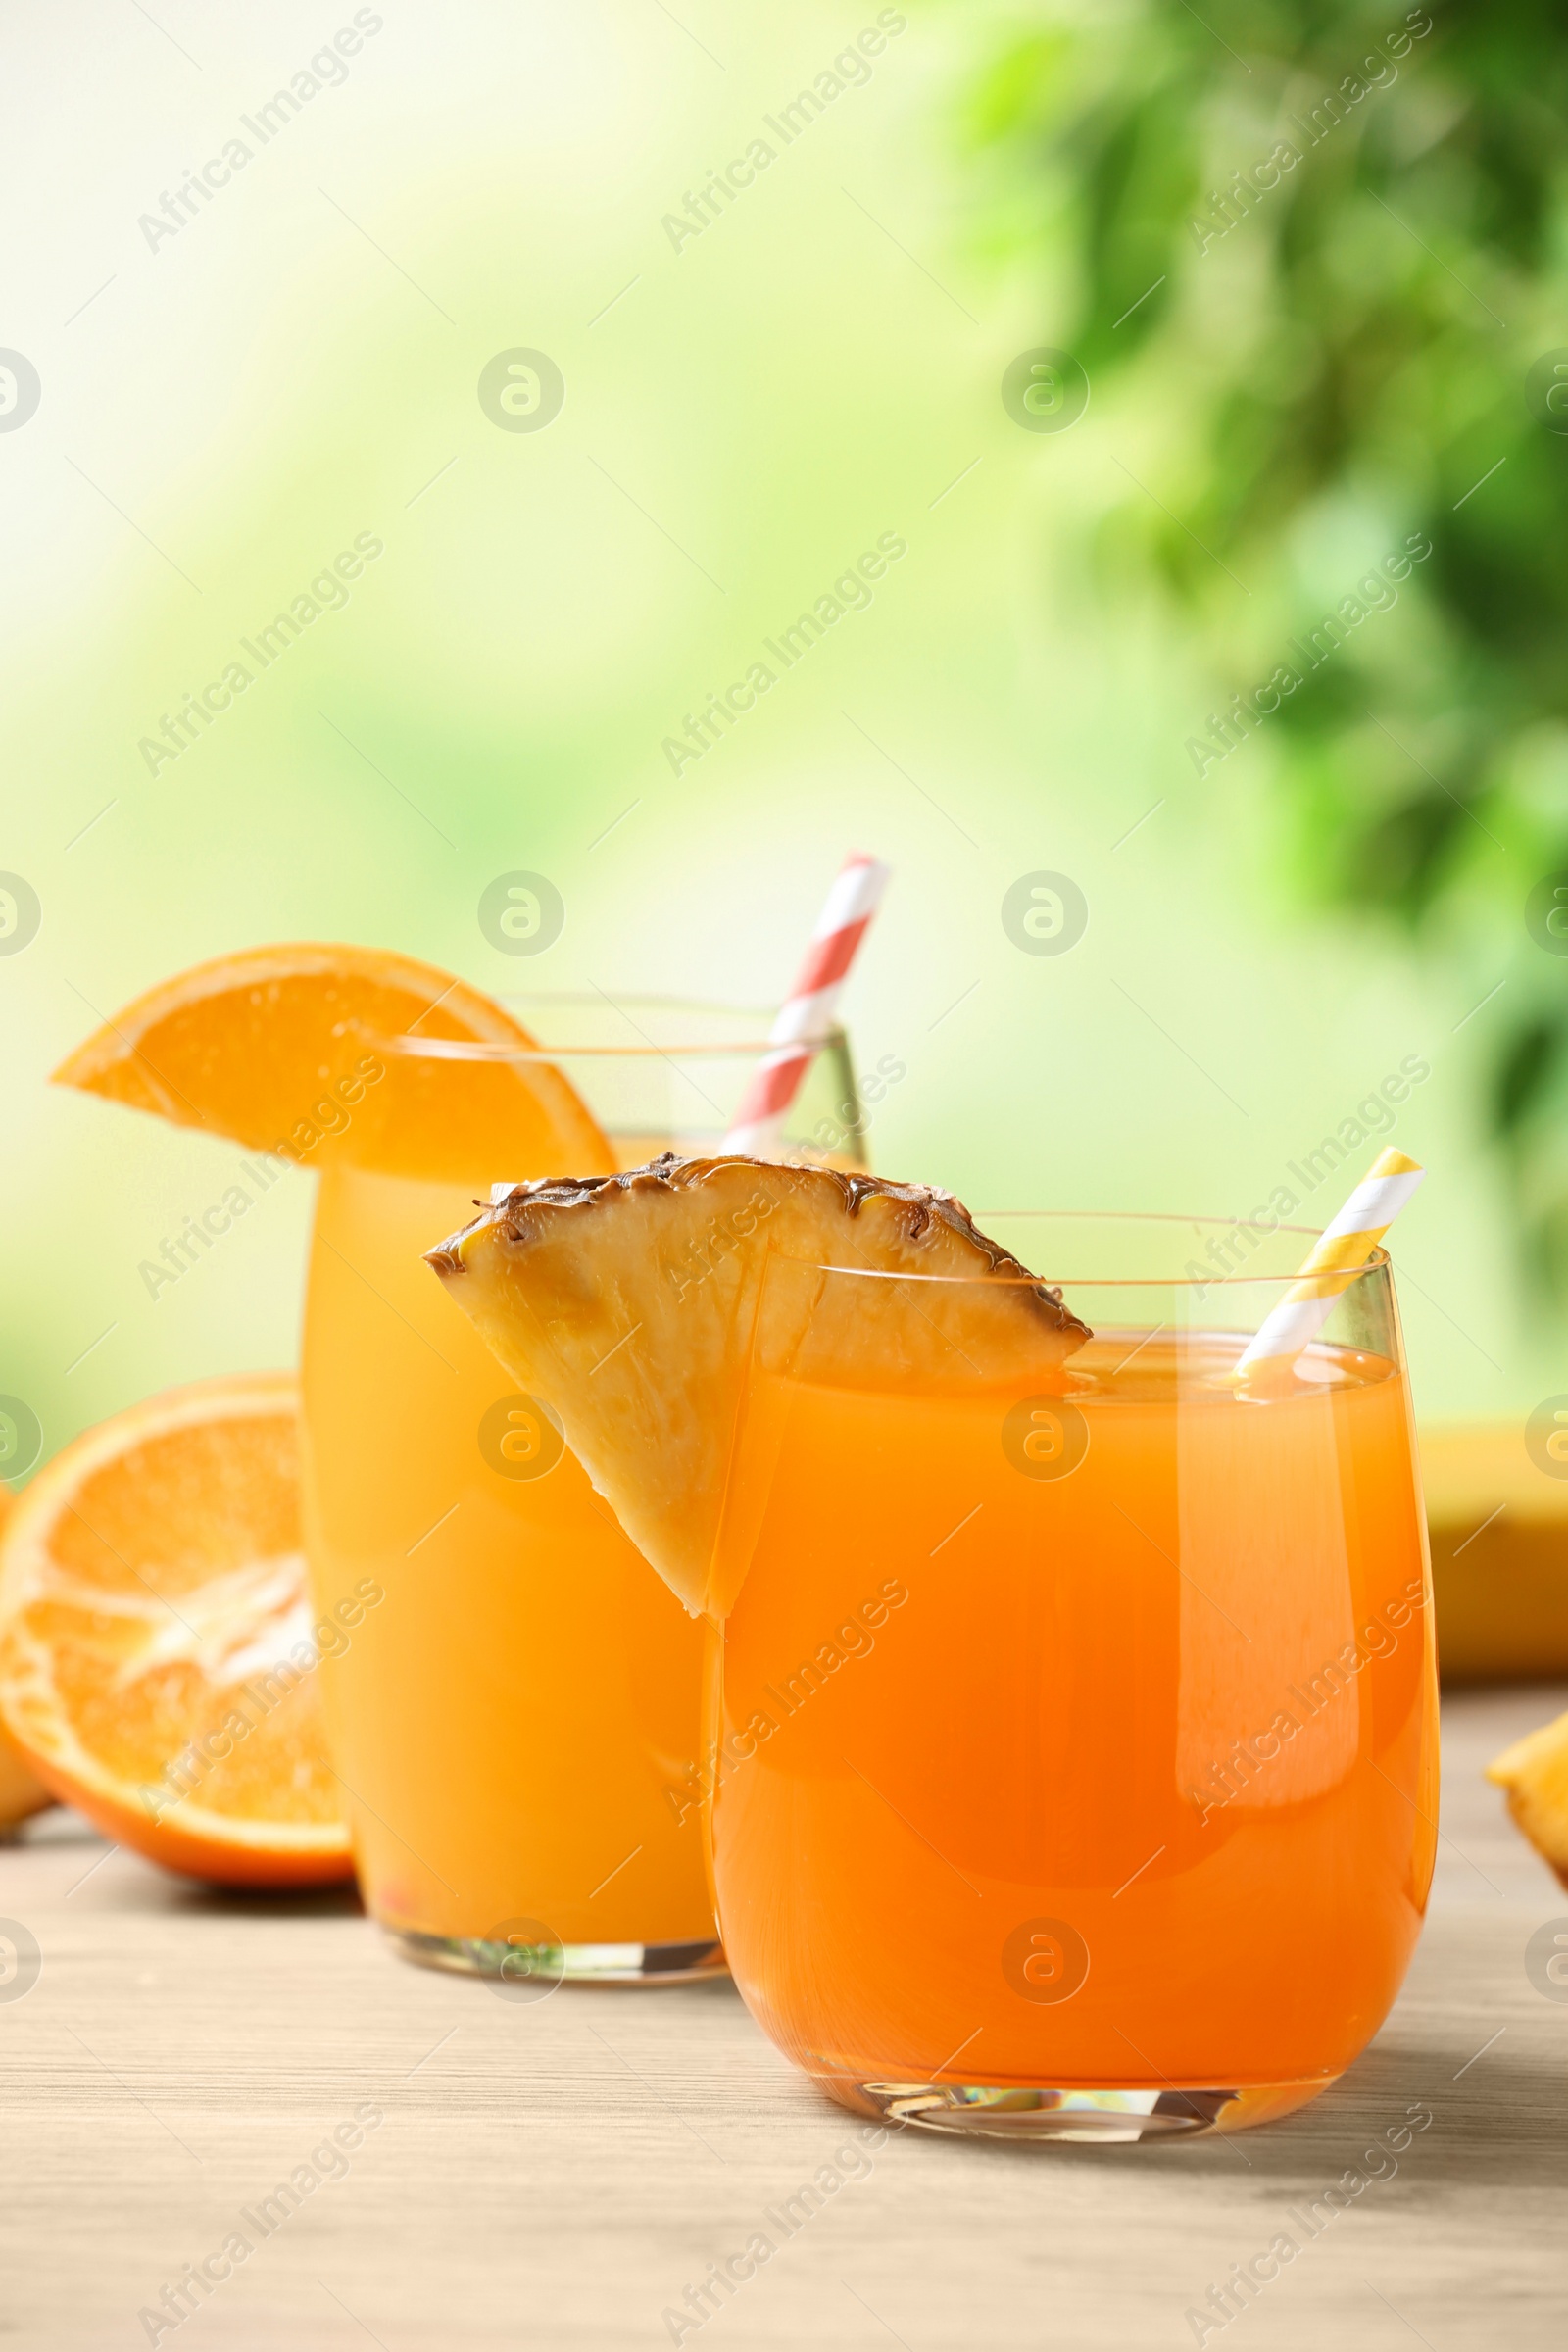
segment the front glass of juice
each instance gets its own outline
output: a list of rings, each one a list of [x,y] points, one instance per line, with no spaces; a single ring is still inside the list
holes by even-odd
[[[981,1216],[981,1228],[1054,1282],[1094,1338],[1036,1380],[992,1376],[983,1321],[949,1353],[915,1346],[918,1375],[852,1345],[875,1286],[930,1333],[932,1283],[772,1260],[767,1274],[772,1361],[753,1360],[718,1557],[717,1694],[709,1752],[719,1922],[737,1985],[772,2038],[844,2105],[927,2126],[1017,2137],[1121,2139],[1240,2128],[1289,2111],[1334,2081],[1374,2034],[1399,1986],[1424,1912],[1436,1838],[1435,1683],[1425,1539],[1396,1305],[1385,1256],[1347,1281],[1321,1336],[1294,1362],[1238,1377],[1238,1356],[1307,1252],[1311,1237],[1159,1219]]]
[[[569,1172],[565,1148],[554,1166],[476,1165],[417,1178],[374,1168],[331,1167],[320,1179],[310,1270],[304,1351],[306,1542],[318,1612],[342,1608],[343,1642],[321,1671],[327,1722],[367,1906],[407,1957],[441,1966],[526,1977],[668,1982],[722,1966],[703,1850],[699,1771],[702,1632],[627,1540],[537,1400],[519,1394],[423,1261],[423,1252],[470,1218],[496,1183]],[[567,1079],[627,1168],[670,1147],[690,1155],[715,1149],[764,1046],[770,1015],[655,1002],[509,1001],[540,1054],[406,1037],[383,1041],[383,1052],[483,1066],[533,1059]],[[790,1155],[859,1164],[859,1111],[842,1036],[833,1037],[798,1096],[784,1142]]]

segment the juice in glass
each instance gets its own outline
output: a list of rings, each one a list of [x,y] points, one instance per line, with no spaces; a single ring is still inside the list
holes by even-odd
[[[1244,1280],[1169,1278],[1200,1256],[1206,1234],[1177,1220],[980,1218],[985,1231],[1051,1275],[1096,1338],[1032,1394],[991,1378],[982,1353],[936,1377],[893,1379],[812,1341],[874,1275],[774,1262],[767,1279],[801,1293],[788,1359],[753,1366],[720,1547],[727,1609],[715,1634],[710,1769],[719,1922],[736,1984],[772,2038],[843,2104],[931,2126],[1019,2136],[1131,2138],[1257,2123],[1309,2099],[1351,2062],[1388,2013],[1421,1926],[1436,1839],[1435,1688],[1426,1553],[1407,1391],[1386,1257],[1350,1282],[1321,1339],[1288,1371],[1238,1385],[1235,1361],[1307,1248],[1299,1233],[1276,1236]]]
[[[376,1594],[321,1675],[328,1726],[367,1905],[408,1958],[489,1973],[663,1983],[721,1966],[697,1807],[703,1633],[629,1542],[536,1399],[520,1395],[423,1262],[423,1252],[468,1219],[495,1183],[570,1170],[485,1163],[433,1176],[334,1164],[320,1178],[309,1281],[304,1356],[306,1543],[319,1606],[369,1587]],[[673,1146],[688,1153],[713,1148],[764,1046],[769,1016],[678,1005],[538,1000],[513,1007],[600,1121],[622,1167]],[[841,1036],[823,1055],[795,1107],[791,1144],[858,1157],[858,1115]],[[386,1041],[386,1052],[495,1061],[497,1049],[409,1038]]]

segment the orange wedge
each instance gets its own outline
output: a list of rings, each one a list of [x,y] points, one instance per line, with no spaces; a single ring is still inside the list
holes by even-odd
[[[0,1833],[12,1829],[16,1824],[54,1802],[50,1793],[26,1767],[21,1755],[4,1731],[0,1728]],[[12,1507],[12,1497],[9,1490],[0,1484],[0,1531],[4,1526]]]
[[[490,998],[442,970],[388,952],[338,945],[295,944],[256,948],[193,967],[137,999],[72,1053],[54,1073],[54,1080],[316,1168],[332,1159],[431,1180],[468,1181],[487,1169],[503,1176],[615,1165],[609,1144],[568,1083],[537,1051],[527,1033]]]
[[[17,1503],[0,1542],[0,1719],[37,1780],[118,1840],[176,1872],[239,1886],[299,1885],[346,1880],[352,1873],[349,1843],[320,1725],[318,1658],[347,1646],[382,1594],[368,1579],[316,1623],[306,1601],[297,1479],[298,1396],[291,1375],[269,1373],[219,1378],[166,1392],[86,1432],[40,1472]]]

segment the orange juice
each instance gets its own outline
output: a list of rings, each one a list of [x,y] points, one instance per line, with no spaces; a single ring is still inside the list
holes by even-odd
[[[483,1091],[510,1067],[532,1073],[547,1109],[564,1083],[603,1125],[604,1166],[636,1167],[669,1147],[711,1148],[766,1048],[768,1016],[640,1000],[617,1005],[559,997],[521,1007],[544,1043],[526,1052],[402,1036],[386,1047],[393,1074],[447,1082],[436,1112],[413,1122],[418,1164],[330,1165],[320,1175],[309,1279],[303,1365],[305,1531],[314,1587],[323,1609],[368,1578],[382,1594],[320,1671],[327,1725],[367,1903],[407,1958],[513,1978],[666,1982],[720,1967],[700,1799],[703,1631],[630,1543],[537,1398],[520,1395],[424,1261],[424,1252],[467,1221],[498,1180],[583,1168],[581,1137],[561,1126],[520,1147]],[[797,1099],[795,1149],[855,1149],[858,1099],[838,1030]],[[477,1136],[493,1132],[492,1157],[463,1181]]]
[[[581,1953],[581,1973],[675,1973],[715,1962],[716,1945],[698,1823],[677,1794],[695,1771],[702,1646],[700,1630],[633,1547],[542,1413],[514,1396],[494,1356],[443,1296],[420,1253],[468,1217],[489,1184],[445,1185],[334,1167],[321,1178],[306,1318],[307,1540],[316,1588],[324,1602],[372,1577],[386,1593],[322,1671],[323,1695],[368,1906],[414,1956],[485,1962],[521,1920],[542,1930],[525,1940]]]
[[[1365,2044],[1394,2000],[1423,1917],[1436,1835],[1434,1682],[1425,1550],[1404,1378],[1391,1353],[1322,1343],[1273,1394],[1241,1396],[1227,1381],[1242,1336],[1104,1331],[1070,1362],[1062,1399],[1023,1399],[979,1378],[935,1388],[847,1385],[757,1370],[728,1510],[748,1532],[734,1600],[717,1639],[713,1844],[720,1922],[735,1981],[774,2040],[844,2102],[931,2123],[978,2098],[1003,2126],[1084,2105],[1086,2132],[1127,2113],[1127,2133],[1284,2113],[1335,2078]]]

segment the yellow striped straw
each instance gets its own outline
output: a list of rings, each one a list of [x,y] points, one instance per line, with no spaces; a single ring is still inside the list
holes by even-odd
[[[1380,1241],[1424,1178],[1424,1167],[1398,1150],[1387,1147],[1313,1248],[1293,1287],[1267,1316],[1236,1364],[1236,1374],[1248,1373],[1262,1364],[1292,1363],[1322,1327],[1355,1273],[1364,1267]]]

